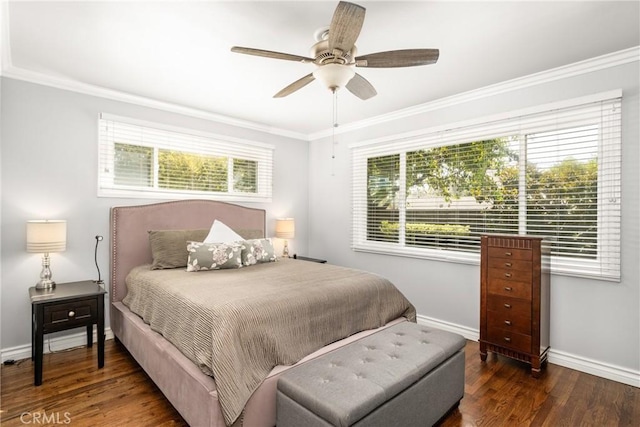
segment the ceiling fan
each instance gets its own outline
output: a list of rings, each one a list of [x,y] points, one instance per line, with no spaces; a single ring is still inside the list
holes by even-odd
[[[276,98],[285,97],[307,85],[316,79],[320,80],[333,92],[342,87],[346,87],[350,92],[363,100],[369,99],[377,94],[375,88],[363,77],[354,71],[354,67],[383,68],[408,67],[432,64],[437,62],[439,55],[439,49],[411,49],[390,51],[358,56],[355,44],[363,25],[366,8],[349,2],[340,1],[336,8],[329,27],[316,31],[316,39],[317,43],[312,46],[309,57],[252,48],[235,46],[231,48],[232,52],[304,63],[312,63],[317,66],[316,70],[287,86],[273,96]]]

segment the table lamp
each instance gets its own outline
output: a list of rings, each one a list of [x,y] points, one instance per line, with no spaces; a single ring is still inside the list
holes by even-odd
[[[283,257],[289,257],[288,242],[288,238],[294,238],[295,234],[295,224],[293,218],[284,218],[282,219],[276,219],[276,228],[275,232],[277,238],[281,238],[285,239],[284,242],[283,253]]]
[[[29,220],[27,223],[27,252],[34,253],[43,253],[42,268],[40,275],[40,280],[36,285],[36,289],[45,289],[49,290],[55,288],[55,282],[51,279],[52,275],[50,268],[50,260],[49,253],[56,252],[61,252],[66,250],[66,220]]]

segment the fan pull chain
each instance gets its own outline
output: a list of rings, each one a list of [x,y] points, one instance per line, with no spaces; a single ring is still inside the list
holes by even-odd
[[[338,126],[338,116],[337,89],[333,89],[333,106],[332,129],[332,171],[331,175],[335,177],[335,145],[336,147],[335,131]]]

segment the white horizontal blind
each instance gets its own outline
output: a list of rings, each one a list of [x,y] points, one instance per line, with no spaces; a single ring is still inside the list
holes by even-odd
[[[552,253],[552,272],[559,274],[592,276],[613,280],[620,279],[620,254],[621,104],[619,96],[490,122],[452,128],[411,138],[353,147],[353,204],[353,249],[413,256],[474,262],[477,258],[480,235],[488,233],[525,234],[543,236]]]
[[[155,124],[106,115],[99,120],[99,165],[98,196],[129,197],[177,198],[205,197],[224,200],[245,201],[270,201],[272,192],[273,147],[268,145]]]

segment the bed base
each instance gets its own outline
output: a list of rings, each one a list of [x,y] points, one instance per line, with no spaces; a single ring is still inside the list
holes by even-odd
[[[226,427],[218,400],[215,382],[212,377],[206,375],[174,346],[153,330],[119,301],[112,305],[112,331],[189,425],[194,426]],[[292,367],[286,366],[277,366],[269,375],[257,390],[253,393],[246,406],[243,419],[243,427],[272,427],[276,425],[276,391],[278,377]],[[407,320],[403,318],[394,320],[383,327],[375,330],[364,331],[325,347],[304,358],[294,366],[304,363],[373,333]]]
[[[125,347],[187,423],[195,427],[224,427],[225,423],[217,396],[215,380],[204,373],[174,346],[153,330],[121,302],[126,294],[125,277],[134,266],[151,263],[151,254],[148,237],[148,229],[208,229],[216,218],[236,230],[262,230],[262,235],[266,234],[265,211],[226,203],[206,200],[188,200],[135,206],[115,207],[111,209],[111,253],[110,326],[115,336]],[[291,367],[277,366],[248,400],[243,416],[243,427],[273,427],[276,422],[276,392],[278,376]],[[300,364],[382,329],[382,328],[359,333],[329,345],[306,357],[296,364]],[[406,320],[402,318],[388,323],[384,328]]]

